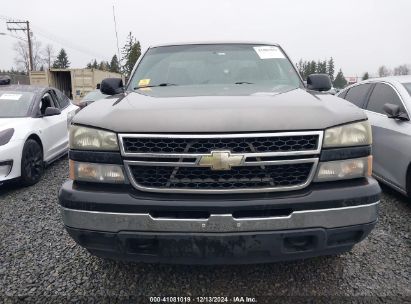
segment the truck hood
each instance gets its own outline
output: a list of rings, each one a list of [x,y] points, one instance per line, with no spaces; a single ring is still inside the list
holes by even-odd
[[[319,130],[353,121],[366,119],[365,115],[361,109],[342,99],[332,95],[315,92],[309,92],[299,88],[281,87],[266,89],[253,85],[244,85],[207,87],[207,91],[199,86],[184,86],[147,88],[134,92],[130,92],[95,102],[78,113],[72,123],[87,125],[119,132],[146,133],[212,133],[270,131]]]

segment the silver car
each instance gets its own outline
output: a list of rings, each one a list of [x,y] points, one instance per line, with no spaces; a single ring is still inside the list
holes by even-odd
[[[373,153],[374,157],[373,174],[377,179],[411,198],[411,124],[410,120],[411,100],[411,75],[407,76],[395,76],[371,79],[363,81],[348,87],[336,95],[343,98],[364,109],[372,126],[373,136]]]

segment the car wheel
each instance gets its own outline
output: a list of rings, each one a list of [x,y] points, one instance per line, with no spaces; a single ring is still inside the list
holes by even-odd
[[[408,202],[410,202],[411,204],[411,172],[410,169],[407,175],[406,186],[406,195],[407,193],[406,197],[408,198]]]
[[[28,139],[24,145],[23,150],[21,164],[21,181],[24,186],[28,186],[32,185],[36,183],[40,180],[42,176],[44,171],[43,154],[42,147],[38,143],[38,142],[32,139]]]

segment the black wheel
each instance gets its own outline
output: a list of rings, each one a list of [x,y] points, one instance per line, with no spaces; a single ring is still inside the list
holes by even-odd
[[[410,164],[407,171],[406,182],[406,197],[407,197],[409,202],[411,203],[411,164]]]
[[[41,178],[44,172],[43,153],[41,146],[33,139],[28,139],[25,144],[23,148],[22,158],[21,163],[21,180],[24,186],[28,186],[32,185],[38,182]]]

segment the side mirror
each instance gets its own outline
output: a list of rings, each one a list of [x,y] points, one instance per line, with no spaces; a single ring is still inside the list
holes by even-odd
[[[322,91],[327,91],[331,89],[332,85],[331,80],[328,74],[312,74],[307,77],[307,87],[309,90]]]
[[[407,114],[401,111],[401,108],[397,105],[389,103],[385,103],[383,107],[384,110],[387,114],[388,118],[391,118],[403,120],[409,120],[409,118]]]
[[[83,102],[80,102],[76,105],[81,109],[82,109],[86,107],[88,105],[87,102],[81,101]]]
[[[124,92],[124,88],[122,79],[120,78],[107,78],[103,80],[100,85],[100,90],[103,94],[110,95],[114,95],[119,94]]]
[[[60,115],[61,113],[60,109],[53,107],[47,107],[45,111],[44,116],[51,116]]]

